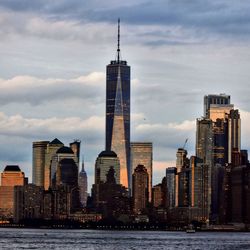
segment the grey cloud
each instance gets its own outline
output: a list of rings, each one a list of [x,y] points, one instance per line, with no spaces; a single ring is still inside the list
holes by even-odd
[[[65,101],[67,99],[73,98],[77,98],[82,100],[86,103],[93,103],[97,104],[103,101],[104,96],[103,95],[105,86],[103,83],[105,78],[103,73],[94,72],[94,73],[75,79],[43,79],[27,76],[18,76],[11,79],[0,79],[0,104],[17,103],[29,103],[33,105],[39,105],[45,102],[59,100]]]
[[[131,25],[159,25],[163,27],[174,26],[179,26],[186,30],[192,30],[192,35],[197,38],[205,37],[209,37],[209,33],[214,34],[218,34],[230,37],[237,35],[241,37],[249,37],[250,31],[250,15],[249,17],[250,5],[248,1],[228,1],[224,0],[214,1],[207,0],[203,1],[196,0],[186,1],[177,0],[159,1],[143,1],[139,3],[122,4],[118,4],[113,1],[106,1],[103,4],[98,1],[82,1],[78,0],[68,1],[31,1],[26,0],[22,1],[12,0],[14,1],[4,0],[0,4],[1,8],[6,8],[13,11],[26,12],[31,12],[56,20],[72,20],[85,23],[88,22],[109,22],[114,23],[116,17],[120,16],[123,22],[129,23]],[[161,45],[164,41],[159,40],[157,43]],[[184,36],[182,40],[186,40]],[[176,44],[180,44],[178,40]]]

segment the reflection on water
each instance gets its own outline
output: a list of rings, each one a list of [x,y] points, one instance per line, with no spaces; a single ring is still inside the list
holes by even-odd
[[[250,233],[220,233],[216,232],[212,233],[199,232],[194,234],[187,234],[183,232],[143,231],[109,231],[87,230],[70,230],[26,229],[2,229],[0,231],[0,249],[104,249],[115,250],[140,249],[194,249],[205,249],[209,250],[226,249],[250,249]]]

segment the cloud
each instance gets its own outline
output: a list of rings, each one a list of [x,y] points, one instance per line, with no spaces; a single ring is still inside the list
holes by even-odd
[[[96,104],[104,99],[102,97],[104,92],[105,86],[105,74],[102,72],[93,72],[87,75],[72,79],[56,79],[51,78],[45,79],[29,76],[17,76],[10,79],[0,79],[0,104],[17,103],[28,103],[36,105],[49,101],[58,100],[63,100],[71,98],[79,98],[83,99],[87,102],[89,101],[93,102],[95,100]]]
[[[195,129],[196,125],[195,121],[187,120],[179,123],[172,123],[172,122],[164,124],[165,123],[155,123],[157,124],[144,123],[142,122],[136,126],[133,134],[137,141],[145,141],[145,140],[153,142],[154,152],[154,156],[156,161],[161,161],[165,160],[172,161],[175,157],[176,152],[177,148],[182,147],[187,137],[189,141],[186,147],[190,154],[192,154],[194,150],[195,144],[194,146],[195,140]]]
[[[0,113],[0,135],[9,136],[17,136],[27,138],[36,138],[47,137],[47,138],[56,136],[71,137],[79,135],[83,136],[86,139],[90,137],[93,141],[96,138],[100,137],[104,130],[104,117],[93,116],[88,118],[84,120],[78,117],[73,117],[59,118],[55,117],[43,119],[33,118],[25,118],[20,115],[8,116],[1,112]]]
[[[3,0],[0,4],[3,14],[0,22],[4,31],[28,34],[42,38],[81,40],[85,42],[90,42],[95,43],[98,41],[107,42],[112,36],[115,20],[118,14],[126,25],[124,34],[127,40],[150,46],[175,45],[196,44],[212,42],[228,39],[237,41],[245,39],[248,41],[250,37],[250,16],[249,18],[250,4],[246,1],[229,1],[223,0],[213,1],[205,0],[201,2],[200,0],[182,1],[178,0],[158,1],[147,0],[143,1],[127,1],[123,3],[118,3],[112,0],[101,3],[98,1],[85,1],[73,0],[69,2],[56,0],[52,2],[47,0],[43,1],[38,0],[32,2]],[[105,30],[105,32],[100,32],[100,30]]]

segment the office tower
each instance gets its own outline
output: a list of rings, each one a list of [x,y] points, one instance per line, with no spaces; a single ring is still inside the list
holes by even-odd
[[[47,146],[45,158],[45,164],[44,181],[44,186],[45,190],[48,190],[52,183],[51,182],[51,177],[52,179],[51,172],[51,167],[52,159],[56,154],[57,150],[63,146],[64,146],[64,144],[56,138],[54,140],[50,142]],[[54,172],[55,174],[55,171]]]
[[[197,157],[203,161],[203,163],[210,165],[210,168],[212,168],[213,160],[213,125],[211,120],[209,119],[197,119],[196,122],[196,157]]]
[[[14,222],[18,223],[20,220],[25,219],[42,219],[43,217],[43,212],[42,214],[43,208],[43,187],[37,186],[33,184],[27,184],[29,185],[21,186],[15,186],[14,189]]]
[[[184,168],[186,169],[182,169],[181,172],[177,173],[178,181],[177,186],[178,184],[178,206],[181,207],[188,207],[190,203],[190,187],[189,183],[190,177],[190,169],[188,168]]]
[[[72,212],[77,210],[80,206],[80,198],[78,184],[78,167],[74,159],[72,158],[63,158],[59,160],[57,165],[55,183],[56,183],[55,190],[63,186],[68,188],[70,191],[70,199],[71,197],[70,205],[70,209]]]
[[[250,177],[246,178],[246,173],[249,174],[249,167],[245,166],[237,166],[239,167],[234,167],[232,170],[231,178],[232,200],[232,222],[243,223],[245,222],[246,216],[248,212],[246,210],[247,206],[246,202],[247,200],[249,201],[246,196],[247,192],[246,186],[250,183],[248,178]]]
[[[120,163],[119,158],[118,158],[116,153],[112,151],[102,151],[98,156],[96,160],[95,167],[95,184],[103,183],[106,182],[106,177],[110,167],[113,167],[114,171],[115,179],[117,184],[120,184]]]
[[[166,174],[167,192],[167,196],[168,208],[172,208],[176,206],[176,177],[177,171],[176,167],[166,168]]]
[[[19,185],[17,186],[22,186],[26,184],[26,181],[24,173],[20,170],[19,166],[15,165],[7,165],[4,170],[1,174],[0,198],[0,217],[5,218],[11,218],[13,217],[14,197],[14,186]]]
[[[44,186],[44,182],[45,164],[45,157],[47,146],[49,142],[50,141],[36,141],[38,142],[33,142],[33,156],[32,179],[32,183],[38,186]]]
[[[78,176],[77,156],[74,153],[70,147],[62,146],[62,147],[58,149],[54,155],[52,156],[51,165],[51,182],[53,185],[57,182],[56,177],[56,172],[62,161],[68,159],[68,161],[64,161],[63,164],[71,164],[69,165],[75,164],[76,168],[77,166],[76,172],[77,170],[77,176]],[[78,182],[78,177],[77,177],[75,183],[76,186]],[[74,171],[75,171],[72,166],[71,170]]]
[[[212,120],[214,126],[213,130],[214,134],[214,142],[215,146],[214,151],[214,163],[222,164],[223,166],[227,163],[232,163],[232,153],[236,148],[240,153],[241,145],[241,124],[240,115],[238,110],[234,110],[234,105],[230,103],[230,96],[223,94],[219,95],[209,95],[204,97],[204,111],[205,117]]]
[[[188,168],[189,166],[189,159],[187,157],[187,151],[183,148],[178,148],[176,155],[176,166],[177,174],[175,180],[176,181],[175,188],[175,197],[176,195],[175,202],[175,206],[179,206],[179,197],[180,193],[179,188],[179,173],[184,169]]]
[[[147,172],[149,176],[148,188],[149,196],[149,202],[151,202],[152,190],[152,172],[153,152],[153,147],[152,142],[131,142],[130,145],[130,155],[131,161],[130,166],[133,172],[138,165],[144,165],[144,166],[147,170]]]
[[[138,165],[135,169],[133,174],[132,177],[132,181],[133,187],[132,185],[132,190],[133,196],[132,194],[133,200],[133,210],[135,214],[142,214],[147,207],[148,203],[148,181],[149,175],[148,177],[147,169],[142,165]]]
[[[240,117],[239,110],[230,110],[230,112],[228,115],[228,163],[232,163],[232,156],[233,152],[238,151],[240,154],[241,146],[241,121]]]
[[[75,162],[72,158],[62,158],[58,163],[56,171],[56,184],[57,186],[62,185],[64,185],[72,187],[77,187],[78,185],[78,168]]]
[[[128,66],[126,61],[120,60],[120,25],[118,19],[118,39],[117,58],[108,65],[106,69],[106,150],[115,152],[120,160],[120,183],[129,189],[129,182],[131,173],[130,166],[130,66]]]
[[[191,166],[193,191],[191,196],[193,196],[192,201],[193,206],[198,206],[201,210],[201,220],[204,221],[209,220],[210,209],[212,200],[212,176],[214,173],[214,156],[216,152],[217,148],[214,148],[218,140],[214,143],[214,139],[213,128],[214,130],[213,123],[210,119],[204,118],[196,120],[196,158],[192,158]],[[218,150],[220,150],[219,146]]]
[[[70,186],[64,185],[59,185],[61,186],[57,186],[56,189],[52,189],[53,201],[53,205],[54,205],[53,209],[54,209],[53,213],[53,217],[56,219],[65,219],[69,218],[70,213],[75,211],[74,196],[74,191],[72,194],[72,189]]]
[[[70,143],[70,147],[74,153],[75,157],[75,161],[77,165],[78,169],[78,173],[79,172],[79,168],[80,154],[80,149],[81,141],[79,140],[74,140],[74,142]]]
[[[245,222],[246,224],[250,224],[250,167],[248,166],[245,172],[245,187],[244,185],[245,191],[245,196],[244,198],[246,199],[245,204],[245,213],[246,211],[245,218]]]
[[[21,186],[25,184],[25,176],[24,174],[19,167],[20,166],[14,165],[7,165],[4,170],[1,174],[1,186],[12,186],[12,187],[16,185],[20,185]]]
[[[157,208],[158,207],[162,206],[163,200],[162,184],[160,184],[162,183],[158,184],[154,186],[153,185],[152,192],[152,203],[153,207]]]
[[[241,165],[248,165],[249,164],[248,157],[248,151],[246,150],[242,150],[240,151],[241,155]]]
[[[207,222],[209,219],[210,214],[211,198],[211,170],[209,164],[204,163],[200,158],[193,156],[190,159],[190,206],[198,208],[198,215],[199,221]]]
[[[240,166],[241,164],[241,152],[238,151],[238,149],[234,148],[232,152],[232,156],[231,163],[232,166]]]
[[[219,95],[208,95],[204,96],[204,117],[206,118],[210,118],[210,106],[213,105],[229,105],[230,103],[230,97],[229,95],[221,94]]]
[[[80,194],[80,202],[82,207],[86,207],[87,199],[88,195],[87,191],[88,183],[87,174],[84,168],[84,162],[82,162],[82,168],[79,174],[78,181],[79,190]]]
[[[230,222],[231,222],[232,214],[231,203],[232,205],[232,195],[231,197],[232,192],[231,177],[233,166],[230,164],[226,166],[225,165],[224,172],[222,187],[222,190],[219,195],[219,199],[220,203],[219,205],[218,220],[220,224],[226,224]]]
[[[106,180],[105,182],[101,182],[98,184],[94,184],[92,188],[92,194],[94,206],[96,208],[96,212],[102,213],[103,217],[106,218],[114,217],[117,218],[122,214],[129,214],[130,212],[130,200],[128,196],[128,193],[126,188],[120,184],[117,184],[116,181],[114,168],[111,166],[108,171],[106,175]]]
[[[176,165],[177,173],[181,171],[182,168],[188,167],[189,162],[187,156],[187,150],[186,150],[183,148],[178,148],[178,150],[176,154]]]

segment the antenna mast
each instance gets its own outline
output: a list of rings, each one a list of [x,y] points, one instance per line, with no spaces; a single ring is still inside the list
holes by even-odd
[[[118,18],[118,36],[117,51],[117,60],[119,64],[120,61],[120,18]]]

